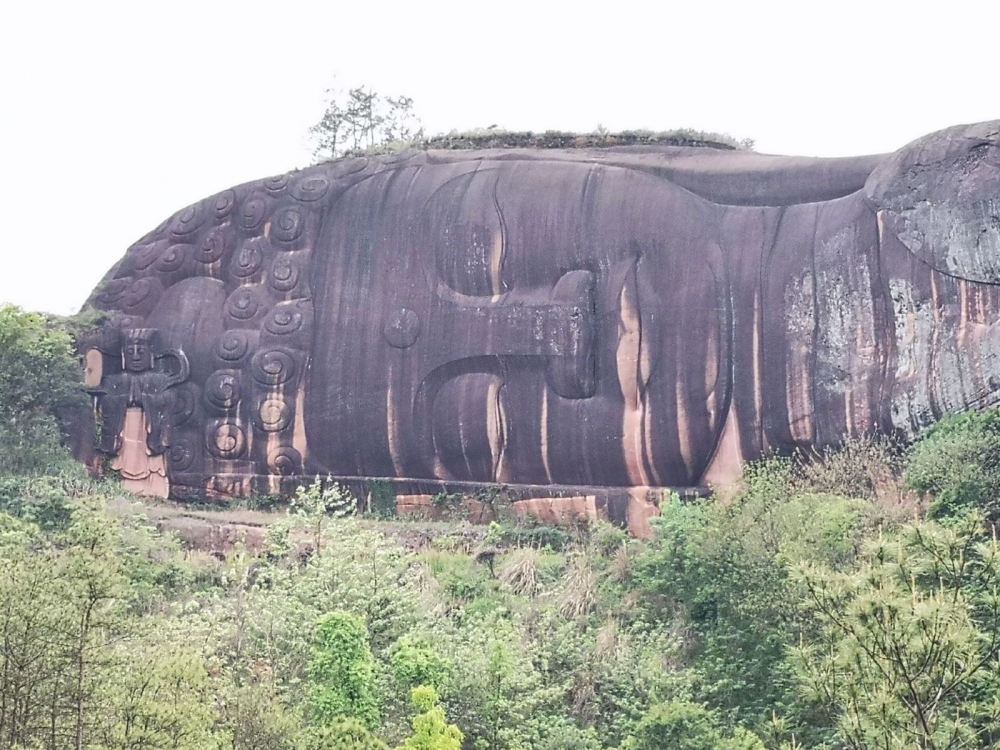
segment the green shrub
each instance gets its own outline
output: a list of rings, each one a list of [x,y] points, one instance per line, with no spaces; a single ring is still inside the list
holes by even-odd
[[[491,534],[498,545],[508,547],[532,547],[540,549],[547,549],[557,552],[565,550],[574,543],[574,536],[565,528],[543,524],[529,519],[525,521],[514,524],[503,522],[497,522],[491,525]]]
[[[82,407],[86,403],[81,385],[81,371],[74,354],[73,341],[70,333],[54,321],[35,313],[27,313],[12,305],[2,305],[0,309],[0,473],[45,473],[70,463],[68,452],[62,448],[58,414],[63,410]]]
[[[686,701],[676,701],[668,703],[653,705],[639,723],[632,747],[636,750],[663,750],[667,748],[674,750],[718,750],[722,742],[722,735],[711,712],[701,705]]]
[[[314,650],[309,672],[313,687],[312,702],[314,713],[325,724],[332,724],[336,719],[355,718],[371,730],[378,725],[379,717],[378,697],[375,691],[375,662],[368,644],[368,631],[361,619],[347,612],[333,612],[323,617],[317,625]]]
[[[861,499],[899,501],[901,488],[899,478],[902,467],[903,450],[894,439],[873,436],[848,440],[838,446],[829,446],[811,454],[797,456],[798,472],[797,482],[803,490]]]
[[[769,459],[746,468],[743,493],[730,500],[674,501],[661,506],[661,516],[652,523],[657,534],[635,562],[636,582],[647,593],[651,619],[678,619],[691,629],[691,663],[696,675],[696,697],[720,713],[727,722],[755,729],[770,719],[771,711],[783,712],[794,700],[794,673],[786,652],[799,639],[801,594],[790,577],[797,560],[818,560],[837,568],[853,566],[865,539],[880,524],[876,505],[859,500],[797,491],[795,462],[785,459]]]
[[[62,478],[53,476],[9,476],[0,476],[0,510],[23,520],[34,523],[47,530],[53,530],[65,527],[71,518],[73,503]]]
[[[430,686],[419,686],[411,690],[411,702],[420,713],[414,717],[412,725],[413,731],[412,735],[404,741],[398,750],[462,750],[463,733],[453,724],[447,724],[444,709],[440,707],[438,693]]]
[[[1000,410],[990,410],[981,412],[971,412],[943,419],[914,445],[906,470],[906,480],[910,487],[932,496],[928,514],[933,518],[946,518],[970,509],[978,509],[994,520],[1000,517]]]
[[[428,550],[421,555],[437,580],[452,599],[461,602],[468,602],[487,593],[490,589],[491,582],[486,568],[476,563],[474,559],[466,554],[441,550]]]
[[[997,747],[1000,736],[1000,669],[1000,546],[984,531],[982,515],[968,514],[945,525],[921,522],[869,543],[857,569],[843,572],[812,563],[801,566],[799,573],[807,593],[805,603],[820,627],[807,630],[794,659],[804,699],[812,701],[819,711],[833,712],[836,728],[835,747],[900,749],[915,748]]]
[[[391,658],[393,673],[398,683],[407,689],[423,685],[439,688],[444,682],[449,670],[449,664],[427,640],[407,635],[400,639],[393,648]]]
[[[389,750],[388,746],[372,734],[364,724],[356,719],[338,719],[325,726],[309,728],[302,733],[296,746],[296,750]]]
[[[394,487],[390,482],[382,480],[371,480],[368,485],[370,501],[368,510],[377,517],[382,518],[389,518],[396,516],[396,493]]]

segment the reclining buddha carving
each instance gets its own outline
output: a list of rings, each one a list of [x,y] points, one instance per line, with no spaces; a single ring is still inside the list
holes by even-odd
[[[307,476],[330,475],[351,484],[380,479],[402,494],[502,483],[519,497],[595,495],[604,515],[620,520],[664,488],[699,487],[734,477],[742,462],[769,452],[819,447],[871,432],[914,434],[945,414],[995,403],[1000,398],[1000,122],[948,128],[887,155],[832,159],[772,156],[721,148],[672,145],[554,150],[429,151],[343,159],[239,186],[186,207],[132,246],[94,293],[92,305],[116,313],[110,328],[124,335],[122,366],[106,367],[95,392],[103,430],[101,445],[123,476],[179,498],[286,491]],[[144,433],[146,458],[135,446]]]

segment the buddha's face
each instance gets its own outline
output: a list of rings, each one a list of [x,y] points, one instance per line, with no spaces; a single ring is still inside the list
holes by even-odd
[[[149,343],[140,339],[130,338],[126,344],[124,354],[124,365],[126,370],[130,372],[140,372],[148,370],[152,368],[152,352]]]

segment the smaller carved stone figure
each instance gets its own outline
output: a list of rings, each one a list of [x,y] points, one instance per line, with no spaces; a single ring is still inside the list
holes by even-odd
[[[127,489],[138,494],[166,497],[169,492],[165,454],[171,442],[172,387],[187,380],[189,373],[188,360],[181,350],[166,350],[161,347],[158,329],[136,328],[123,331],[120,340],[120,372],[102,374],[99,384],[90,391],[96,395],[101,424],[100,450],[112,456],[111,468],[119,472]]]

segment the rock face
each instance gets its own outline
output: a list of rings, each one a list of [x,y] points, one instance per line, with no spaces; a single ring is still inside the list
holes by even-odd
[[[466,491],[501,482],[515,498],[587,497],[588,511],[623,522],[657,500],[664,488],[695,488],[733,477],[742,462],[768,451],[832,444],[848,436],[895,430],[911,436],[946,413],[993,404],[1000,398],[1000,133],[999,121],[942,130],[887,156],[823,159],[770,156],[722,149],[666,146],[563,150],[434,151],[344,159],[237,187],[184,208],[130,248],[93,294],[92,305],[115,313],[112,324],[84,347],[102,428],[101,448],[153,490],[185,499],[287,490],[303,476],[332,475],[361,489],[375,480],[401,496]],[[135,439],[136,409],[146,430],[145,456],[120,456]]]

